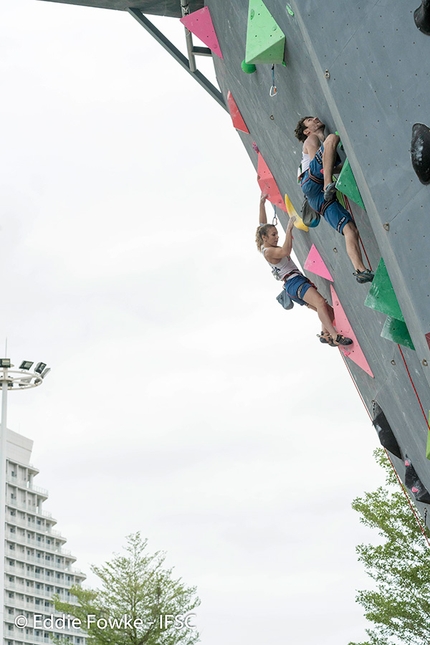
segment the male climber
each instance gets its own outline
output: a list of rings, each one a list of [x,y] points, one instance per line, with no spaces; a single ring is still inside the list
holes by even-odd
[[[311,207],[327,220],[329,224],[345,237],[347,253],[355,269],[354,275],[359,283],[371,282],[375,275],[364,266],[359,241],[359,234],[350,214],[338,201],[336,197],[336,184],[332,180],[333,173],[340,172],[341,166],[340,159],[337,153],[337,146],[339,142],[339,136],[331,134],[325,137],[325,124],[316,117],[303,117],[298,123],[295,130],[295,136],[303,143],[302,160],[299,170],[298,178],[302,189]]]

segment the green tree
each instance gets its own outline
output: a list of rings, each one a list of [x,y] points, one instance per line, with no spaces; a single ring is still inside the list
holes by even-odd
[[[363,563],[367,574],[373,579],[375,588],[370,591],[359,591],[355,600],[365,608],[365,618],[374,624],[373,629],[367,629],[368,639],[362,643],[352,643],[348,645],[430,645],[430,549],[410,506],[383,449],[377,449],[374,453],[377,462],[385,471],[387,485],[354,500],[352,506],[360,515],[360,521],[368,527],[377,529],[381,543],[377,545],[369,544],[360,544],[356,549],[359,561]],[[423,525],[422,528],[428,537],[430,532]]]
[[[147,541],[142,539],[139,532],[127,537],[126,554],[116,555],[102,566],[91,566],[92,572],[96,574],[100,581],[100,589],[84,589],[78,586],[72,587],[71,592],[76,599],[76,604],[63,602],[55,595],[54,600],[55,607],[60,613],[74,617],[88,634],[87,645],[192,645],[200,640],[196,626],[194,610],[200,603],[195,587],[186,587],[181,580],[172,578],[172,569],[164,569],[163,565],[166,555],[160,551],[151,555],[146,553]]]

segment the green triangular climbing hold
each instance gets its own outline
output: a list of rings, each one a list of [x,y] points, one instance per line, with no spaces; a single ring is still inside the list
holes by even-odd
[[[381,258],[369,291],[364,303],[367,307],[385,314],[404,323],[404,318],[386,268],[384,260]]]
[[[284,59],[285,41],[285,36],[281,29],[272,16],[262,0],[249,0],[248,20],[246,42],[245,62],[257,64],[277,64],[282,63]]]
[[[336,183],[336,189],[351,199],[354,203],[358,204],[361,208],[366,209],[362,199],[357,185],[351,168],[348,159],[346,159],[340,174]]]
[[[403,322],[395,319],[388,316],[385,322],[380,336],[393,342],[407,347],[413,350],[415,350],[413,343],[408,331],[406,324]]]

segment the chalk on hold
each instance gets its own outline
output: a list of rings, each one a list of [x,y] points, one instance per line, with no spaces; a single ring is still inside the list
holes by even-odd
[[[305,269],[330,281],[333,282],[333,278],[332,277],[319,252],[313,243],[310,250],[304,265]]]
[[[430,130],[426,125],[419,123],[414,123],[412,130],[411,153],[411,159],[413,168],[419,179],[422,184],[426,185],[430,183]]]
[[[354,203],[359,205],[361,208],[365,209],[365,206],[361,197],[356,181],[349,163],[348,159],[346,159],[340,174],[336,183],[336,189],[351,199]]]
[[[422,483],[409,458],[406,456],[404,461],[405,465],[405,482],[406,486],[412,493],[417,501],[428,504],[430,504],[430,494]]]
[[[288,195],[285,193],[285,204],[287,213],[291,219],[295,215],[296,219],[293,226],[300,230],[307,232],[309,231],[309,227],[306,226],[300,216],[296,211]]]
[[[402,456],[400,448],[395,436],[388,422],[384,413],[378,403],[374,400],[373,405],[373,419],[372,423],[377,432],[379,440],[382,446],[396,457],[402,459]]]
[[[257,180],[262,192],[267,194],[270,202],[285,212],[287,212],[287,209],[276,182],[270,170],[262,156],[261,153],[258,153]]]
[[[256,70],[256,66],[253,64],[248,64],[244,59],[241,64],[241,68],[244,73],[251,74],[255,72]]]
[[[187,29],[208,46],[210,50],[220,58],[223,59],[223,57],[217,37],[214,28],[209,8],[205,6],[205,7],[182,17],[180,21]]]
[[[285,49],[285,36],[267,8],[262,0],[249,0],[248,23],[247,27],[245,63],[268,64],[278,64],[283,62]]]
[[[430,35],[430,0],[423,0],[420,6],[414,12],[414,20],[416,25],[421,32],[427,35]]]
[[[382,330],[380,335],[384,338],[393,342],[407,347],[413,350],[415,350],[414,346],[406,325],[404,322],[388,316],[385,322]]]
[[[367,307],[385,314],[400,321],[404,322],[404,318],[386,268],[383,258],[381,258],[372,283],[364,303]]]
[[[232,94],[229,90],[227,96],[227,101],[231,118],[233,125],[236,129],[249,134],[249,131]]]

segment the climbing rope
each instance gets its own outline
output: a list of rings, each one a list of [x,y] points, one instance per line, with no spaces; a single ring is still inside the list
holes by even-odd
[[[275,66],[273,63],[271,67],[272,73],[272,85],[269,91],[269,96],[272,97],[276,96],[277,92],[277,88],[275,82]]]

